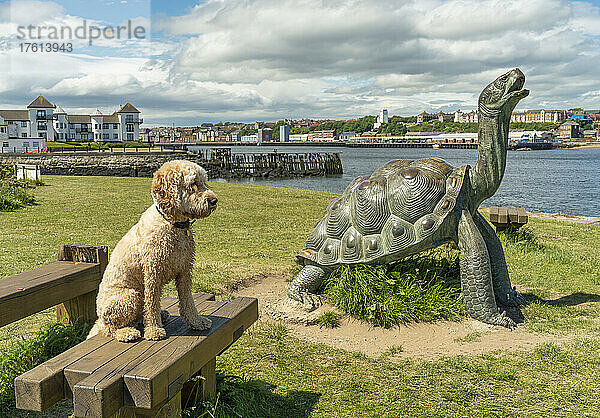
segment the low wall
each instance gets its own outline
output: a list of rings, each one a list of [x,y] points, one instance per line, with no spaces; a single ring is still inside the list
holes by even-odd
[[[102,176],[139,177],[152,177],[153,173],[165,162],[178,159],[183,159],[198,163],[207,170],[209,178],[228,177],[227,173],[222,170],[217,161],[208,161],[195,154],[187,153],[155,153],[125,154],[101,152],[91,152],[87,153],[59,154],[0,154],[0,162],[12,164],[34,164],[40,166],[42,175]]]
[[[153,173],[163,164],[168,161],[182,159],[194,162],[205,168],[209,178],[278,177],[303,176],[316,176],[330,174],[342,174],[341,162],[338,154],[328,154],[300,160],[274,154],[278,158],[259,158],[255,155],[251,161],[246,157],[233,159],[205,159],[202,155],[185,152],[159,152],[121,153],[99,152],[73,152],[69,153],[0,154],[0,162],[11,164],[31,164],[39,166],[43,175],[102,176],[137,177],[152,177]]]

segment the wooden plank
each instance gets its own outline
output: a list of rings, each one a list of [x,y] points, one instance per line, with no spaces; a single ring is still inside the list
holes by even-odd
[[[71,397],[71,388],[66,384],[64,376],[64,369],[81,358],[99,349],[113,340],[103,336],[97,335],[58,355],[18,377],[15,381],[16,404],[17,408],[42,412],[60,400]],[[177,299],[171,298],[161,300],[161,308],[166,309],[177,304]],[[213,294],[205,294],[205,298],[214,298]]]
[[[74,416],[109,416],[113,414],[125,405],[123,377],[129,370],[145,360],[150,359],[165,346],[172,344],[177,341],[173,336],[187,332],[189,328],[180,317],[173,317],[165,327],[169,338],[161,341],[152,341],[142,340],[136,343],[129,343],[131,348],[109,359],[100,358],[90,367],[85,371],[80,363],[77,368],[71,367],[65,370],[65,374],[69,373],[71,382],[75,382],[74,374],[79,373],[79,381],[72,387],[74,411]],[[203,309],[204,313],[208,314],[222,307],[224,302],[204,301],[199,303],[198,307]],[[92,370],[96,365],[103,362],[101,366]],[[125,344],[114,341],[114,344]]]
[[[213,314],[213,325],[210,330],[199,332],[192,331],[180,336],[175,337],[176,343],[169,346],[156,353],[151,359],[140,363],[129,370],[125,376],[125,383],[134,406],[151,409],[169,397],[169,388],[178,382],[184,383],[205,365],[229,346],[251,325],[258,319],[258,304],[257,299],[240,297],[224,306]]]
[[[90,292],[64,301],[57,308],[57,319],[65,323],[73,324],[79,321],[88,322],[95,322],[97,318],[96,303],[98,289],[96,288]],[[101,279],[108,263],[108,247],[104,246],[74,245],[68,244],[60,247],[58,257],[59,261],[68,261],[79,262],[98,263],[100,267],[99,275]]]
[[[523,225],[527,223],[528,221],[528,216],[525,211],[524,208],[519,208],[518,211],[517,220],[519,224]]]
[[[498,217],[499,207],[496,206],[490,207],[489,211],[490,221],[490,222],[494,223],[498,222]]]
[[[11,285],[4,286],[4,289],[0,290],[0,326],[2,326],[56,305],[64,301],[90,292],[97,289],[101,280],[99,264],[85,263],[59,262],[40,268],[42,275],[28,274],[24,277],[19,275],[1,279],[12,281]]]
[[[501,224],[506,224],[509,222],[508,213],[508,209],[505,207],[500,207],[498,210],[498,220],[497,222]]]

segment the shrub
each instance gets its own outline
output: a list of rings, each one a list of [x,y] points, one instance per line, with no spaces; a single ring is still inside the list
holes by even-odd
[[[445,247],[431,250],[409,257],[389,266],[358,265],[354,266],[341,266],[330,275],[325,286],[325,297],[342,310],[354,316],[380,326],[386,327],[414,321],[457,320],[465,316],[465,311],[460,286],[460,273],[458,251]]]
[[[0,211],[13,211],[22,207],[35,204],[35,199],[31,194],[30,189],[34,188],[37,183],[23,180],[16,180],[14,176],[12,167],[5,164],[0,164]]]

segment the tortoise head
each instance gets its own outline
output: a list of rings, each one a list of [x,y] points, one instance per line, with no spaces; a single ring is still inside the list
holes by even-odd
[[[525,81],[525,77],[519,68],[515,68],[499,77],[485,88],[480,95],[479,100],[479,111],[485,115],[494,117],[502,114],[508,118],[519,101],[529,95],[529,90],[523,88]]]

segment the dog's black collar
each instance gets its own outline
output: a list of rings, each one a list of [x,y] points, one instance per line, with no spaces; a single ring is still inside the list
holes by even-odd
[[[191,227],[195,221],[196,220],[192,220],[188,219],[186,221],[182,221],[174,222],[169,221],[162,211],[159,208],[157,204],[156,206],[155,206],[158,212],[166,221],[170,223],[177,228],[182,229],[187,229],[191,228]]]

